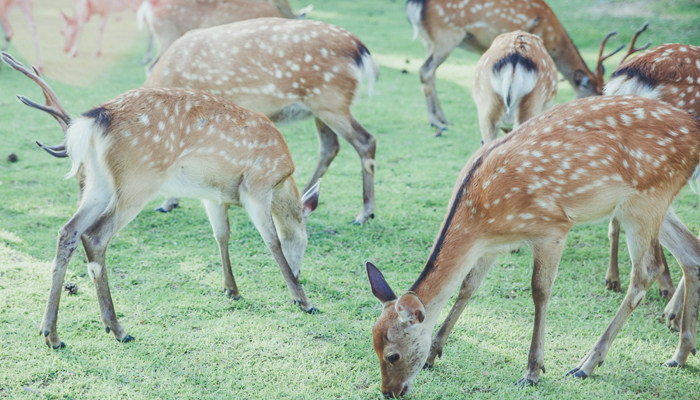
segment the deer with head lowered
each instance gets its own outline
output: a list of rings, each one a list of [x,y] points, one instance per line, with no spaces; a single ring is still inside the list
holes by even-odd
[[[510,131],[551,106],[556,97],[558,84],[556,66],[544,48],[542,40],[537,36],[521,31],[500,34],[493,42],[491,46],[482,56],[477,64],[472,92],[478,111],[479,123],[482,136],[482,143],[487,143],[497,138],[499,129]]]
[[[143,87],[183,87],[203,90],[223,97],[239,105],[266,114],[275,124],[287,124],[314,116],[320,142],[320,157],[316,168],[306,187],[310,189],[324,174],[340,148],[337,135],[344,137],[359,154],[362,168],[364,208],[353,222],[361,224],[374,216],[374,180],[376,139],[354,117],[350,110],[364,78],[368,79],[370,91],[378,75],[378,66],[363,43],[352,33],[333,25],[317,21],[260,18],[189,32],[174,43],[161,58],[145,82]],[[173,205],[169,200],[165,206]]]
[[[644,52],[629,60],[626,59],[633,53],[650,46],[650,42],[640,48],[635,47],[636,38],[647,28],[646,23],[632,38],[630,49],[621,62],[604,88],[604,95],[621,95],[632,94],[657,99],[700,117],[700,74],[697,69],[700,64],[700,47],[673,43],[661,45]],[[678,293],[674,294],[674,287],[667,269],[659,280],[659,289],[664,297],[671,299],[664,311],[667,325],[676,330],[680,329],[680,319],[675,317],[680,316],[684,294],[684,280],[679,281]],[[617,260],[620,224],[614,217],[610,222],[609,233],[611,245],[610,263],[606,275],[606,287],[610,290],[621,291]]]
[[[438,100],[435,84],[435,71],[447,58],[452,51],[458,46],[472,52],[484,53],[499,34],[519,30],[534,34],[542,38],[544,46],[559,70],[572,85],[577,97],[582,97],[601,94],[603,85],[602,76],[589,70],[573,42],[564,29],[553,12],[543,0],[408,0],[406,4],[406,15],[414,30],[414,38],[420,36],[424,43],[427,51],[427,58],[419,72],[427,105],[430,123],[437,129],[436,135],[440,135],[450,123],[445,117]]]
[[[16,6],[20,7],[27,21],[34,44],[36,59],[36,65],[40,71],[43,67],[39,50],[39,38],[36,29],[36,25],[33,18],[33,0],[0,0],[0,26],[3,31],[3,36],[4,42],[2,47],[2,51],[6,51],[14,34],[12,27],[9,22],[8,15],[11,8]]]
[[[307,243],[306,220],[318,204],[318,183],[301,198],[292,177],[294,165],[284,139],[272,123],[262,114],[247,110],[219,97],[199,91],[179,88],[161,89],[146,88],[131,90],[87,112],[77,119],[71,119],[55,95],[37,73],[29,70],[4,52],[4,60],[39,84],[47,98],[47,105],[40,105],[23,98],[23,102],[50,113],[66,128],[66,149],[72,164],[68,177],[74,175],[80,167],[85,175],[85,186],[77,212],[59,232],[56,253],[51,269],[52,280],[48,303],[41,325],[41,332],[51,347],[63,347],[56,330],[56,321],[63,279],[69,259],[81,240],[88,259],[88,273],[95,284],[104,328],[122,342],[134,340],[117,321],[108,285],[105,255],[109,243],[116,233],[132,220],[158,191],[202,199],[221,254],[224,276],[224,291],[235,299],[241,298],[231,270],[228,248],[229,234],[228,205],[241,206],[246,210],[280,268],[294,301],[306,312],[317,313],[298,281],[301,264]]]
[[[234,22],[257,18],[270,17],[301,18],[312,9],[312,6],[305,7],[297,14],[293,13],[287,0],[280,0],[267,2],[259,0],[212,0],[208,1],[194,0],[145,0],[138,10],[137,17],[140,26],[144,22],[148,25],[149,29],[158,42],[159,50],[155,63],[173,42],[190,30],[206,28]],[[146,71],[150,73],[152,66]]]
[[[632,266],[631,281],[626,295],[613,320],[593,348],[569,374],[585,379],[603,362],[612,342],[633,310],[639,305],[649,287],[662,271],[659,242],[668,248],[679,261],[685,275],[685,293],[679,346],[667,366],[684,365],[690,353],[695,354],[700,283],[700,242],[678,219],[669,207],[675,196],[693,174],[700,161],[700,124],[693,116],[659,101],[635,96],[611,96],[582,99],[557,106],[531,119],[509,134],[480,148],[471,158],[459,175],[447,212],[424,269],[409,291],[397,297],[377,268],[368,263],[367,269],[372,291],[383,305],[383,311],[374,326],[373,339],[382,374],[382,391],[388,396],[402,396],[410,390],[412,381],[423,366],[431,366],[468,301],[500,254],[525,244],[531,247],[533,254],[532,294],[535,306],[534,328],[526,371],[519,385],[536,384],[544,370],[544,347],[546,311],[567,235],[572,226],[614,215],[626,229]],[[461,284],[459,295],[447,318],[431,343],[431,335],[441,310]]]

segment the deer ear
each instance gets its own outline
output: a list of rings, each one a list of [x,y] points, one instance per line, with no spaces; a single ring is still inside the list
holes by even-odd
[[[400,322],[407,322],[412,325],[423,322],[425,317],[425,308],[419,297],[414,292],[408,292],[399,298],[395,305],[395,308],[399,316]]]
[[[367,262],[366,266],[367,272],[371,287],[371,289],[376,298],[380,300],[383,304],[384,303],[398,299],[394,293],[385,279],[382,273],[371,263]]]
[[[303,218],[307,218],[318,206],[319,193],[320,189],[320,178],[313,187],[311,187],[302,197]]]

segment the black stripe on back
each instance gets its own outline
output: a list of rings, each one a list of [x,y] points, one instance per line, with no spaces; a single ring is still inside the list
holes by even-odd
[[[502,68],[509,64],[512,64],[514,69],[518,64],[522,66],[526,71],[531,72],[537,72],[537,67],[536,63],[529,58],[525,57],[516,51],[505,56],[496,62],[492,68],[492,72],[495,73],[499,72]]]
[[[630,78],[636,79],[643,84],[653,89],[657,84],[656,80],[649,76],[643,69],[636,66],[631,66],[617,70],[612,74],[612,78],[615,78],[619,76],[624,75]]]
[[[444,243],[444,239],[453,219],[457,209],[475,172],[476,170],[487,156],[494,150],[510,140],[514,136],[512,133],[507,135],[498,143],[494,145],[484,154],[475,161],[467,175],[464,179],[462,183],[451,208],[446,218],[445,223],[435,246],[423,270],[418,278],[408,291],[415,291],[420,284],[435,267],[436,261]]]
[[[112,117],[107,109],[103,107],[97,107],[82,114],[82,116],[95,119],[95,124],[105,129],[105,133],[110,126],[112,122]]]

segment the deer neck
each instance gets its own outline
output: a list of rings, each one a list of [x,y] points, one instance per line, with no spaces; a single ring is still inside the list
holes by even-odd
[[[574,81],[574,77],[577,70],[582,71],[593,82],[595,79],[594,75],[589,69],[572,40],[563,29],[559,37],[559,42],[556,46],[556,52],[552,57],[558,69],[567,80],[571,83],[575,90],[578,90]]]

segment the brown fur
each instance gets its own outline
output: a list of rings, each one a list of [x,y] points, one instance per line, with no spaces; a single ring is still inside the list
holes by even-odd
[[[591,352],[571,373],[585,378],[603,361],[611,343],[632,311],[661,271],[658,250],[659,237],[679,259],[686,277],[692,276],[692,284],[686,279],[686,289],[695,294],[700,286],[699,274],[700,244],[670,212],[664,215],[674,197],[690,177],[700,161],[700,127],[692,116],[658,101],[632,96],[616,96],[583,99],[557,106],[524,124],[510,134],[480,149],[466,165],[459,177],[443,224],[424,271],[411,288],[425,306],[425,322],[407,326],[395,309],[395,301],[388,302],[375,327],[374,338],[382,369],[388,371],[382,387],[386,394],[397,395],[404,393],[424,363],[442,351],[445,337],[437,337],[430,347],[430,336],[441,310],[459,285],[464,284],[456,307],[462,307],[500,253],[524,244],[532,247],[534,260],[532,287],[535,306],[535,324],[527,370],[519,384],[535,384],[544,365],[544,332],[546,309],[567,233],[573,225],[614,215],[627,227],[633,269],[630,287],[614,320]],[[695,345],[699,296],[695,295],[685,301],[680,345],[669,365],[682,365]],[[407,362],[390,370],[385,364],[387,351],[400,354]],[[454,324],[458,313],[451,312],[449,324]]]

